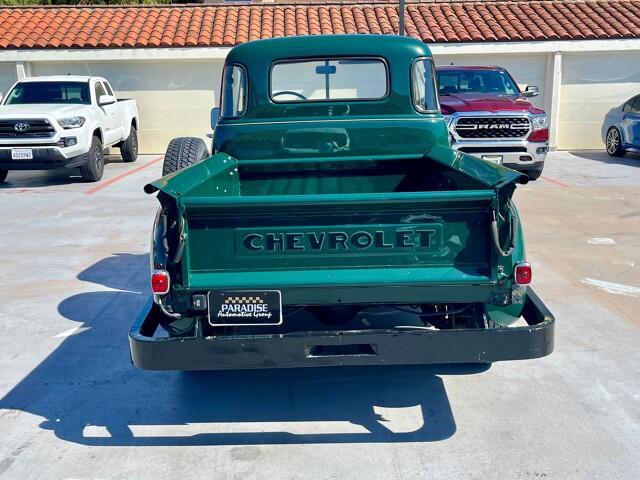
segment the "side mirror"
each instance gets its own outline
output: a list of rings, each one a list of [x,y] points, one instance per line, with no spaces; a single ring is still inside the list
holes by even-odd
[[[523,96],[528,98],[538,96],[539,94],[539,90],[537,86],[527,86],[523,93]]]
[[[117,100],[114,96],[108,95],[101,95],[98,100],[98,103],[100,106],[113,104],[117,102]]]
[[[216,127],[220,116],[220,108],[216,107],[211,110],[210,121],[212,131],[213,129],[214,131]]]

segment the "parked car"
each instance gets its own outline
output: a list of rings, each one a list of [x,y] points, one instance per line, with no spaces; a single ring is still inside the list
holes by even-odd
[[[542,173],[548,148],[548,122],[546,113],[529,102],[527,98],[538,95],[538,87],[528,86],[525,91],[521,90],[508,72],[501,67],[475,66],[442,66],[437,68],[437,80],[441,109],[448,123],[451,145],[454,149],[475,155],[487,160],[525,173],[533,180],[537,179]]]
[[[176,370],[345,365],[489,362],[547,356],[553,349],[553,317],[530,288],[531,268],[526,259],[518,213],[511,198],[518,184],[529,181],[526,175],[450,149],[446,125],[439,110],[431,54],[424,42],[405,37],[363,35],[278,38],[242,44],[229,51],[223,71],[221,108],[212,113],[214,155],[200,138],[177,138],[170,142],[164,161],[164,177],[145,186],[146,193],[156,193],[160,206],[152,229],[150,301],[131,329],[129,340],[133,364],[144,369]],[[521,316],[529,325],[513,326]]]
[[[607,153],[611,156],[617,157],[621,157],[628,151],[640,153],[640,95],[637,95],[621,105],[610,110],[605,117],[602,129],[602,138],[605,144]]]
[[[117,99],[108,81],[101,77],[69,76],[48,76],[27,78],[14,84],[0,105],[0,182],[5,180],[9,170],[31,170],[50,169],[62,167],[70,169],[79,168],[82,176],[86,181],[99,181],[103,174],[105,148],[114,146],[119,147],[124,162],[134,162],[138,154],[137,130],[139,126],[138,109],[134,99]]]

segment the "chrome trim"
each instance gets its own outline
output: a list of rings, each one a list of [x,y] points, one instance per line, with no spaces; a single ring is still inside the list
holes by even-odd
[[[499,111],[495,112],[485,111],[475,111],[473,112],[455,112],[450,115],[451,119],[448,125],[449,132],[456,142],[464,142],[481,143],[505,141],[527,141],[533,130],[533,124],[532,117],[537,116],[528,112]],[[520,137],[486,138],[467,138],[461,137],[457,134],[456,129],[459,118],[476,118],[526,118],[529,122],[529,128],[526,134]]]

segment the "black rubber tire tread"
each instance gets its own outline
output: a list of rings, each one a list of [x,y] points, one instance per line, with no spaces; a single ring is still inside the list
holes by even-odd
[[[0,183],[3,183],[6,179],[8,174],[8,170],[2,169],[0,169]]]
[[[623,157],[626,153],[622,146],[622,135],[620,131],[617,127],[610,127],[605,138],[605,149],[609,156],[616,157]],[[608,136],[613,129],[617,132],[619,142],[615,151],[614,152],[610,152],[606,144]]]
[[[137,158],[138,154],[138,143],[137,130],[135,126],[131,124],[130,134],[124,142],[122,142],[120,146],[121,156],[124,162],[135,162]]]
[[[102,142],[99,137],[93,135],[91,146],[87,156],[87,160],[85,164],[80,167],[80,172],[84,180],[90,182],[94,182],[98,181],[102,178],[104,169],[104,151]],[[100,166],[96,165],[96,160],[94,153],[97,146],[101,152],[101,159]]]
[[[526,172],[528,177],[529,177],[529,180],[534,181],[538,179],[542,174],[543,170],[543,167],[539,167],[534,169],[533,169]]]
[[[201,161],[209,157],[209,152],[207,147],[202,139],[195,137],[180,137],[171,140],[167,148],[164,159],[162,175],[164,176],[178,171]]]

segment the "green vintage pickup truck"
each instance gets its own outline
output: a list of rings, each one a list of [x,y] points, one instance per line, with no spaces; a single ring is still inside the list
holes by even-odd
[[[213,140],[211,156],[202,139],[176,138],[168,146],[162,178],[144,187],[147,193],[157,193],[160,206],[153,228],[151,252],[152,298],[129,331],[132,363],[143,369],[178,370],[378,364],[477,363],[543,357],[553,350],[554,318],[530,287],[531,267],[526,261],[519,216],[511,199],[517,184],[527,183],[526,175],[451,149],[437,98],[431,52],[422,42],[404,37],[364,35],[284,38],[252,42],[232,48],[225,62],[219,108],[212,111]]]

